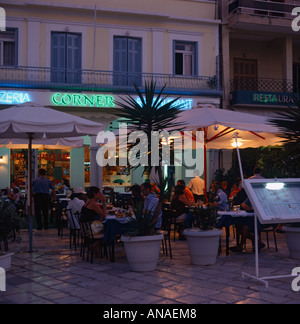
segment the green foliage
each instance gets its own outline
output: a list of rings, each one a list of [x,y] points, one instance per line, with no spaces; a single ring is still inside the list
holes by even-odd
[[[153,235],[154,233],[154,228],[155,222],[153,226],[155,215],[149,211],[143,211],[143,205],[141,202],[134,210],[134,212],[135,218],[132,218],[131,223],[136,227],[136,231],[131,235],[134,236],[144,236]]]
[[[289,106],[285,110],[278,113],[278,118],[273,118],[275,119],[270,120],[270,123],[278,127],[282,132],[282,136],[285,140],[286,143],[296,143],[300,144],[300,98],[299,94],[292,94],[291,95],[296,106],[292,106],[288,105]]]
[[[218,217],[217,208],[213,206],[207,206],[207,209],[202,206],[199,207],[197,206],[191,209],[193,221],[193,226],[202,230],[207,231],[207,230],[211,230],[216,226],[216,222]]]

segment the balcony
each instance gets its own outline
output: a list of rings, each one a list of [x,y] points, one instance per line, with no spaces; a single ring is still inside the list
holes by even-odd
[[[229,4],[228,13],[228,27],[234,29],[255,30],[260,31],[262,30],[270,32],[275,32],[292,33],[291,22],[296,17],[291,15],[292,12],[295,7],[300,6],[300,1],[284,0],[267,0],[263,1],[259,0],[234,0]]]
[[[146,80],[147,81],[153,80],[157,85],[158,91],[166,84],[165,94],[169,94],[183,96],[183,95],[196,96],[221,97],[222,93],[217,77],[193,76],[183,76],[160,74],[156,74],[140,73],[136,74],[105,71],[81,70],[60,70],[47,68],[31,67],[8,67],[0,66],[0,89],[39,89],[67,91],[72,91],[76,92],[85,91],[119,93],[134,93],[135,89],[133,83],[137,83],[143,91]]]
[[[231,106],[247,106],[251,107],[258,106],[278,107],[279,108],[294,104],[291,93],[296,92],[292,81],[279,79],[266,79],[244,78],[237,79],[231,80]]]

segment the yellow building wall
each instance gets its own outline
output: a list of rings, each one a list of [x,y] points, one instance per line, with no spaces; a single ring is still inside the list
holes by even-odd
[[[173,74],[173,49],[171,45],[173,40],[197,41],[199,46],[198,65],[198,75],[211,76],[216,75],[216,57],[218,53],[218,22],[215,18],[215,3],[206,1],[180,0],[107,0],[97,1],[96,37],[95,52],[95,66],[93,66],[94,59],[94,28],[95,0],[27,1],[25,6],[24,1],[16,0],[11,5],[10,0],[4,0],[2,6],[6,10],[10,27],[18,21],[18,26],[22,23],[22,31],[20,35],[22,44],[21,49],[22,65],[26,66],[30,55],[28,29],[28,24],[33,21],[39,29],[39,41],[35,45],[35,51],[38,51],[38,62],[40,67],[50,67],[50,49],[51,31],[82,32],[82,69],[112,70],[113,64],[112,40],[114,35],[138,37],[143,37],[143,73],[154,73]],[[153,42],[155,32],[162,41],[158,44]],[[155,67],[157,58],[162,61]],[[162,54],[157,56],[157,51]],[[16,4],[20,3],[20,7]]]

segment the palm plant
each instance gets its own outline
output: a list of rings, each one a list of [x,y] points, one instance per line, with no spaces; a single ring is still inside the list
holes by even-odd
[[[166,87],[166,85],[159,91],[156,90],[156,84],[153,80],[150,82],[145,82],[145,91],[143,93],[137,84],[134,84],[135,90],[139,100],[130,95],[123,99],[123,102],[116,102],[121,108],[117,113],[117,117],[126,119],[129,125],[128,129],[131,131],[142,131],[147,136],[147,143],[144,144],[149,146],[147,147],[148,157],[148,165],[144,167],[149,175],[154,167],[159,180],[156,184],[160,191],[160,201],[152,222],[153,226],[156,222],[161,211],[164,197],[164,193],[167,182],[163,177],[162,164],[162,158],[160,153],[160,162],[158,166],[151,166],[151,156],[152,152],[151,147],[151,140],[152,132],[161,132],[171,128],[179,130],[184,126],[182,123],[176,123],[173,121],[177,118],[181,111],[182,105],[177,103],[180,98],[165,100],[169,97],[163,94]]]
[[[279,118],[274,118],[270,120],[270,123],[278,127],[282,132],[282,136],[285,140],[286,143],[293,143],[300,144],[300,96],[292,93],[293,100],[296,106],[292,106],[288,105],[288,107],[286,111],[278,113]]]

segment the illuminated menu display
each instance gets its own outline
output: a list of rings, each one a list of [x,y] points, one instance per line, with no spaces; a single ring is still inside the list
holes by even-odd
[[[245,181],[245,189],[248,195],[256,213],[258,214],[262,223],[277,223],[300,222],[300,179],[270,180],[254,180],[249,179]]]

